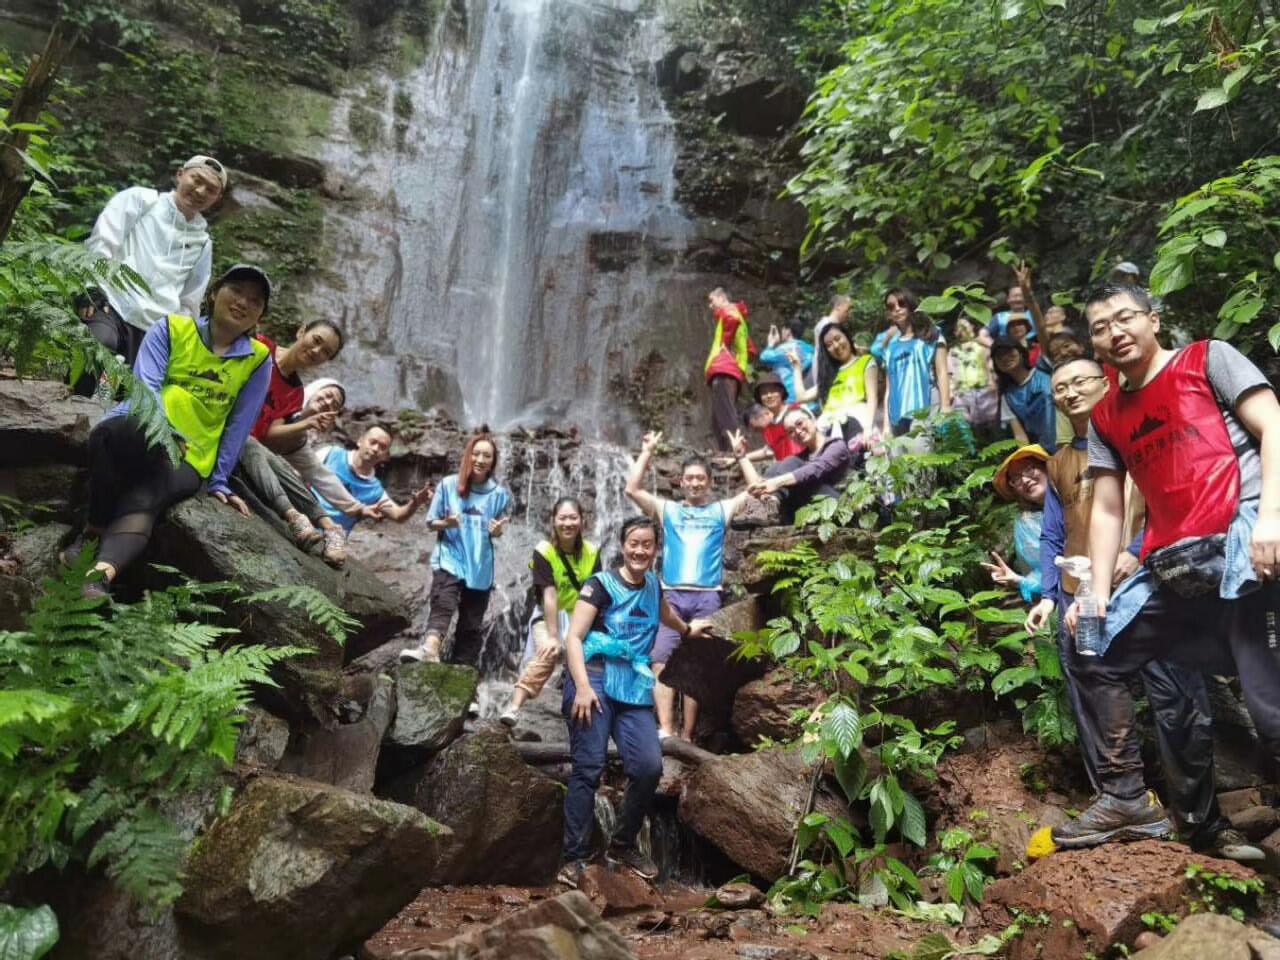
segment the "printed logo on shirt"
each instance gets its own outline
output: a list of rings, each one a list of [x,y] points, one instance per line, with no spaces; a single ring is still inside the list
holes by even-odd
[[[1135,443],[1143,437],[1155,432],[1166,425],[1171,415],[1167,406],[1162,404],[1156,407],[1155,416],[1148,413],[1141,422],[1130,435],[1130,441]]]
[[[192,372],[192,376],[218,383],[222,382],[223,378],[220,370],[198,370]]]
[[[477,516],[483,516],[483,511],[478,507],[474,505],[469,505],[463,509],[462,513],[466,515]]]
[[[647,620],[651,618],[651,615],[641,607],[634,607],[628,615],[633,618],[642,618]]]

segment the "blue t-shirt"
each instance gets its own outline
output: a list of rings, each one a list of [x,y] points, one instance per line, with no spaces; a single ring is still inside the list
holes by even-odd
[[[329,448],[323,459],[324,464],[333,472],[357,501],[369,505],[375,505],[388,498],[381,481],[374,477],[365,478],[357,475],[350,463],[350,451],[337,445]],[[312,490],[316,500],[329,516],[349,534],[360,517],[346,515],[330,504],[317,492]]]
[[[946,344],[941,335],[929,343],[918,337],[905,338],[898,336],[885,346],[885,370],[890,383],[889,392],[888,422],[892,427],[911,417],[918,411],[932,408],[932,391],[934,383],[933,361],[938,347]]]
[[[509,491],[491,479],[482,484],[472,485],[469,495],[463,498],[459,493],[457,475],[451,475],[440,482],[430,504],[428,519],[434,521],[453,515],[459,516],[459,525],[439,532],[431,563],[434,569],[443,570],[464,581],[467,588],[475,590],[488,590],[493,586],[494,562],[492,539],[488,528],[490,522],[506,515],[511,503]]]
[[[616,573],[608,571],[593,575],[583,587],[579,597],[597,608],[597,617],[583,647],[584,660],[602,658],[604,662],[604,690],[610,699],[633,705],[649,706],[653,704],[652,690],[655,678],[650,666],[649,656],[658,633],[662,596],[658,579],[652,571],[646,571],[643,584],[638,587],[628,584]]]
[[[1009,424],[1014,416],[1021,422],[1030,443],[1038,443],[1051,453],[1057,449],[1057,428],[1056,409],[1052,399],[1050,374],[1037,367],[1025,383],[1004,390],[1002,394],[1002,423]]]
[[[713,590],[720,588],[723,578],[724,539],[728,521],[728,511],[724,500],[697,507],[662,499],[660,507],[663,530],[662,584],[668,588]]]
[[[890,326],[883,330],[874,337],[868,351],[882,369],[886,366],[886,350],[891,337],[896,338],[898,332],[896,326]]]
[[[787,391],[787,403],[793,403],[796,399],[796,385],[794,381],[794,370],[789,359],[789,354],[794,352],[799,355],[803,372],[808,375],[812,365],[814,349],[807,341],[793,339],[762,351],[759,356],[759,363],[767,368],[781,379]]]

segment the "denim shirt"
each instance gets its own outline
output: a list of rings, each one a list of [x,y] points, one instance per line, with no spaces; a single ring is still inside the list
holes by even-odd
[[[1261,587],[1250,559],[1250,545],[1254,526],[1257,520],[1258,500],[1254,499],[1241,503],[1228,530],[1225,551],[1225,570],[1219,594],[1222,599],[1237,599]],[[1153,577],[1145,563],[1135,574],[1123,582],[1111,597],[1101,631],[1104,654],[1114,640],[1135,618],[1157,588]]]

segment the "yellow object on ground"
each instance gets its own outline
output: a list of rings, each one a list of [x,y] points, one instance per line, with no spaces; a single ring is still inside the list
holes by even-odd
[[[1034,833],[1028,843],[1026,853],[1029,860],[1038,860],[1056,851],[1056,845],[1053,840],[1051,827],[1046,826]]]

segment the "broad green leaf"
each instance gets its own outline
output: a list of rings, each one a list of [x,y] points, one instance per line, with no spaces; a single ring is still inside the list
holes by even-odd
[[[910,960],[946,960],[953,955],[955,948],[945,934],[939,933],[929,933],[917,941],[910,955]]]
[[[854,803],[859,797],[865,784],[867,772],[867,764],[860,752],[854,751],[845,757],[836,757],[833,763],[836,778],[849,804]]]
[[[1198,112],[1219,107],[1227,103],[1230,98],[1229,91],[1220,86],[1216,86],[1204,91],[1198,99],[1193,112]]]
[[[904,804],[900,827],[902,835],[905,839],[922,847],[927,844],[927,825],[924,809],[916,798],[911,793],[904,793]]]
[[[1215,229],[1204,232],[1201,236],[1201,242],[1207,246],[1218,249],[1224,248],[1227,240],[1227,235],[1225,231],[1221,229]]]
[[[1268,332],[1268,341],[1275,352],[1280,352],[1280,323],[1276,323]]]
[[[959,302],[955,297],[943,295],[927,296],[922,299],[919,306],[922,311],[931,314],[945,314],[950,312],[958,306]]]
[[[824,720],[822,732],[824,739],[835,745],[840,756],[848,756],[854,753],[861,742],[862,734],[862,722],[856,710],[847,703],[837,703],[827,714]]]
[[[45,905],[28,909],[20,909],[7,904],[0,904],[0,960],[38,960],[49,952],[59,940],[59,928],[57,918],[52,909]]]

